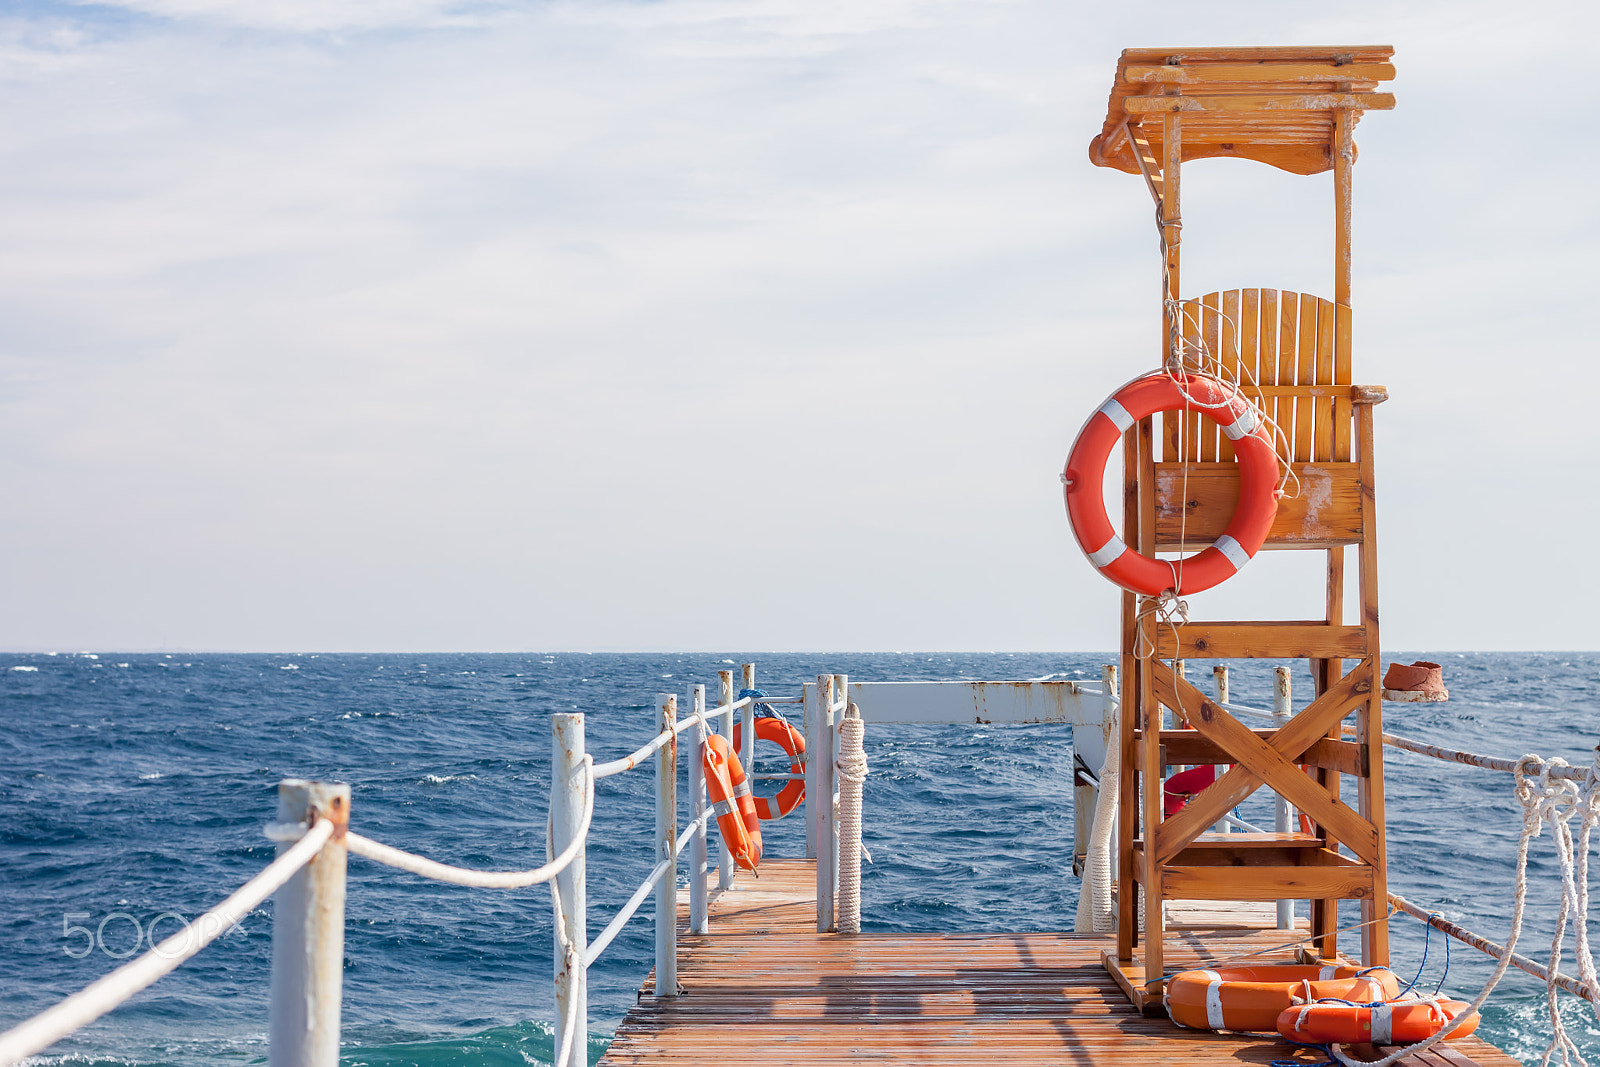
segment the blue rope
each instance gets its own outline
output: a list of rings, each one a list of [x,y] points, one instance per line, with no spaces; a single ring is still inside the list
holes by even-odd
[[[755,707],[755,718],[773,718],[786,721],[782,715],[774,709],[771,704],[757,703]],[[756,688],[744,688],[738,693],[737,701],[749,697],[757,700],[770,696],[766,691]]]
[[[1314,1049],[1320,1052],[1324,1057],[1323,1062],[1314,1064],[1294,1059],[1275,1059],[1270,1062],[1270,1067],[1343,1067],[1340,1063],[1333,1058],[1329,1044],[1306,1043],[1300,1042],[1288,1038],[1280,1038],[1285,1042],[1295,1046],[1300,1049]]]

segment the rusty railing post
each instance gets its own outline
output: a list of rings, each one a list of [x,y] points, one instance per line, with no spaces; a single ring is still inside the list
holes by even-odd
[[[337,830],[313,859],[275,893],[269,1011],[269,1067],[337,1067],[339,1060],[347,854],[344,836],[349,820],[350,790],[349,785],[290,779],[279,782],[278,823],[311,826],[318,817],[333,821]],[[286,852],[293,842],[279,843],[278,853]]]
[[[689,846],[690,932],[698,935],[709,934],[707,889],[708,853],[705,830],[707,799],[701,750],[705,739],[703,715],[706,709],[705,685],[697,684],[690,689],[691,705],[694,713],[702,716],[701,723],[692,728],[696,742],[687,757],[690,798],[694,837]]]
[[[657,798],[656,817],[657,861],[669,866],[656,885],[655,894],[656,953],[655,995],[659,997],[675,997],[677,993],[676,957],[676,826],[677,740],[675,736],[658,750],[656,785]],[[676,727],[677,697],[673,694],[657,694],[657,731],[671,731]]]
[[[571,864],[556,876],[555,886],[561,905],[562,928],[554,933],[555,1020],[553,1051],[558,1056],[564,1041],[569,1014],[575,1019],[568,1062],[554,1067],[588,1067],[586,955],[586,847],[580,848]],[[585,722],[583,713],[558,713],[551,715],[552,735],[551,856],[560,856],[575,838],[581,828],[587,781],[584,771],[585,745]],[[576,966],[570,964],[562,942],[562,933],[576,951]]]
[[[733,857],[726,841],[722,839],[719,830],[718,876],[719,889],[726,890],[732,887],[736,875]],[[727,707],[734,702],[733,672],[729,670],[718,671],[720,684],[721,705]],[[727,739],[731,752],[734,730],[733,725],[735,712],[719,718],[715,728]]]

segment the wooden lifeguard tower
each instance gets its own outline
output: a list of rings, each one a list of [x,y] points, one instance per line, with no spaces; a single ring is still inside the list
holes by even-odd
[[[1124,592],[1121,609],[1121,754],[1117,945],[1105,964],[1136,1005],[1149,1013],[1161,1012],[1164,900],[1310,900],[1315,956],[1336,956],[1339,900],[1361,901],[1361,959],[1366,966],[1388,963],[1387,898],[1374,490],[1373,409],[1387,392],[1353,384],[1350,232],[1354,129],[1363,111],[1393,108],[1394,96],[1375,90],[1394,75],[1390,47],[1129,49],[1120,56],[1103,131],[1089,146],[1092,162],[1143,176],[1157,207],[1162,244],[1163,363],[1186,361],[1203,352],[1279,425],[1281,457],[1291,466],[1300,491],[1281,500],[1265,548],[1326,553],[1326,598],[1299,621],[1240,622],[1161,619],[1146,598]],[[1181,164],[1216,156],[1254,160],[1298,175],[1334,171],[1335,258],[1332,298],[1268,289],[1235,289],[1183,300],[1180,290]],[[1239,474],[1230,443],[1213,422],[1171,411],[1135,422],[1124,434],[1123,538],[1145,556],[1202,550],[1221,535],[1239,497]],[[1276,730],[1247,727],[1181,677],[1177,660],[1231,658],[1309,659],[1317,695],[1310,705]],[[1212,834],[1209,829],[1246,796],[1265,786],[1312,820],[1310,832]],[[1163,781],[1170,765],[1232,765],[1177,813],[1163,819]],[[1346,618],[1346,548],[1355,547],[1361,596],[1355,621]],[[1346,741],[1340,726],[1353,712],[1356,733]],[[1176,729],[1164,729],[1164,708],[1174,712]]]

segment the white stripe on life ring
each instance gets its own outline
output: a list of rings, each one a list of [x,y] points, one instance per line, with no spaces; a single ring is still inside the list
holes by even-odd
[[[1098,550],[1088,553],[1088,558],[1099,569],[1108,566],[1121,556],[1127,550],[1127,546],[1120,538],[1113,534],[1110,540]]]
[[[1209,979],[1206,993],[1207,1024],[1214,1030],[1221,1030],[1226,1028],[1223,1015],[1221,996],[1222,979],[1218,972],[1211,970],[1204,970],[1200,972]]]
[[[1371,1030],[1370,1043],[1376,1045],[1386,1045],[1392,1042],[1393,1005],[1386,1003],[1370,1009]]]
[[[1236,539],[1225,533],[1214,542],[1214,546],[1229,560],[1236,572],[1240,570],[1249,562],[1251,557],[1243,548]]]
[[[731,801],[714,801],[712,805],[712,809],[715,816],[720,818],[735,814],[737,810],[735,804]]]
[[[1256,408],[1252,405],[1234,422],[1221,428],[1222,432],[1231,440],[1236,440],[1253,433],[1262,424]]]
[[[1319,981],[1327,981],[1335,978],[1339,969],[1337,966],[1324,966],[1320,969],[1318,977]]]
[[[1119,432],[1126,432],[1136,421],[1121,403],[1114,398],[1110,398],[1097,410],[1101,414],[1106,415],[1116,426]]]

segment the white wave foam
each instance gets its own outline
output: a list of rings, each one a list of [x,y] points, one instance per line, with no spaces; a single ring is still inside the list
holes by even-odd
[[[39,668],[29,665],[17,665],[10,668],[12,671],[25,672],[37,672]]]

